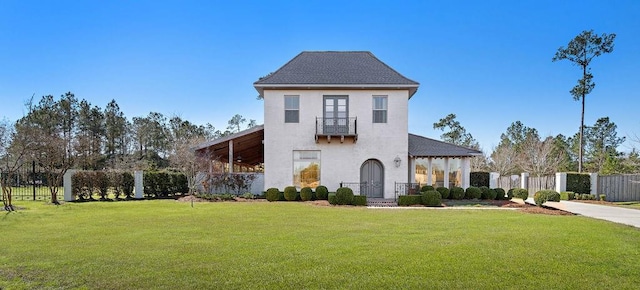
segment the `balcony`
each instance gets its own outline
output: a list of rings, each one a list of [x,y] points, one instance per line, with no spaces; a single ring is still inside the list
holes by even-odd
[[[316,131],[315,135],[316,143],[318,143],[321,138],[326,138],[328,143],[331,142],[333,137],[338,138],[342,144],[346,138],[352,138],[354,143],[357,141],[357,117],[341,118],[324,118],[316,117]]]

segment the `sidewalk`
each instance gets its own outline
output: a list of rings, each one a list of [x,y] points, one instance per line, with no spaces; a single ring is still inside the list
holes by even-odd
[[[543,205],[553,208],[570,212],[576,214],[598,219],[610,221],[617,223],[633,226],[640,229],[640,210],[630,209],[618,207],[567,201],[563,201],[557,202],[547,202]],[[526,201],[529,202],[534,202],[531,198]]]

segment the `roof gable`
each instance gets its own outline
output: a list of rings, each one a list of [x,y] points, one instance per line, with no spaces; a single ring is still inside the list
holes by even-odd
[[[413,134],[409,134],[409,145],[408,152],[411,157],[469,157],[481,155],[483,153],[478,150],[461,146]]]
[[[362,88],[375,87],[382,88],[409,89],[412,96],[417,90],[419,83],[405,77],[375,57],[371,52],[363,51],[304,51],[273,73],[255,82],[254,87],[261,93],[264,88],[279,87],[337,87],[346,88],[353,87]]]

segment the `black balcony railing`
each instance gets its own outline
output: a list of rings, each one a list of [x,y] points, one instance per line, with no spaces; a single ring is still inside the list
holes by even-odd
[[[339,118],[326,118],[316,117],[316,137],[321,136],[357,136],[357,117]]]

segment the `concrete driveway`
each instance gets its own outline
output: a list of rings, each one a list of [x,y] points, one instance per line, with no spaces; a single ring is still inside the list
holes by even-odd
[[[550,207],[589,217],[615,222],[640,228],[640,210],[630,209],[619,207],[599,205],[568,201],[564,201],[557,202],[547,202],[543,205]]]

